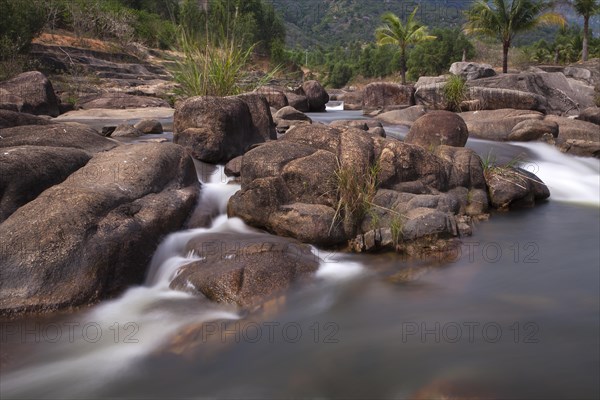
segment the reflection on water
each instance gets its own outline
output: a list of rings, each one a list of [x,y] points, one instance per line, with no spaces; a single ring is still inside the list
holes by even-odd
[[[23,369],[3,371],[0,397],[93,398],[150,397],[154,398],[207,397],[253,398],[310,397],[333,398],[432,398],[473,396],[512,399],[598,398],[600,338],[600,210],[597,205],[585,206],[552,200],[533,209],[494,214],[489,222],[477,223],[473,237],[467,238],[451,262],[410,262],[393,253],[374,256],[338,254],[314,250],[324,260],[314,282],[291,291],[271,306],[249,315],[242,321],[220,322],[237,318],[231,310],[182,295],[178,298],[163,285],[170,263],[185,262],[186,255],[176,255],[186,232],[171,236],[157,252],[148,287],[133,289],[121,299],[98,306],[84,316],[103,320],[138,323],[140,342],[117,346],[101,357],[88,357],[94,351],[90,344],[46,343],[25,346],[28,358]],[[586,168],[582,163],[570,164],[574,158],[563,159],[534,145],[523,148],[500,144],[501,157],[525,150],[544,168]],[[207,190],[206,202],[222,210],[221,197],[230,195],[230,189],[219,185],[220,168],[203,171]],[[178,343],[177,354],[164,340],[187,323],[209,320],[195,330],[194,347]],[[246,227],[239,221],[227,221],[221,216],[214,224],[244,234]],[[493,144],[477,141],[480,152]],[[163,293],[150,300],[144,291]],[[589,175],[599,177],[592,162]],[[548,178],[560,189],[564,183]],[[550,155],[558,157],[555,163],[547,159]]]

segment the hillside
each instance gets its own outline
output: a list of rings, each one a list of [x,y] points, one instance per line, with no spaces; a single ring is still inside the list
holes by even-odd
[[[309,47],[317,45],[324,47],[342,45],[356,40],[365,41],[372,41],[375,28],[380,24],[380,16],[384,13],[389,11],[402,16],[408,15],[413,9],[415,5],[419,5],[418,19],[427,25],[438,27],[455,27],[461,25],[463,21],[462,12],[470,3],[469,1],[427,0],[404,2],[388,0],[304,0],[300,2],[293,0],[278,0],[273,3],[274,7],[281,13],[286,24],[287,34],[286,43],[291,47]]]
[[[389,11],[401,16],[406,16],[418,5],[418,20],[431,28],[460,27],[464,22],[463,11],[469,7],[473,0],[454,1],[450,0],[419,0],[411,1],[381,0],[278,0],[273,2],[273,6],[280,12],[284,19],[287,33],[286,42],[289,47],[311,47],[320,46],[325,48],[348,44],[356,40],[369,42],[374,40],[373,32],[380,23],[380,15]],[[555,35],[557,27],[548,27],[533,30],[517,38],[517,45],[531,44],[541,39],[547,39]],[[582,22],[575,12],[568,7],[563,6],[559,8],[571,26],[580,26]],[[600,24],[600,18],[596,17],[592,22]]]

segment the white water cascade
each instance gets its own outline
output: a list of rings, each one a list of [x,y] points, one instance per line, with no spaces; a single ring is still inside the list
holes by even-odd
[[[1,397],[28,397],[29,393],[46,393],[49,398],[77,398],[100,389],[109,381],[117,378],[125,370],[130,371],[133,364],[156,351],[185,326],[216,320],[235,320],[241,317],[236,306],[215,304],[197,296],[169,289],[169,284],[180,267],[201,259],[196,254],[185,254],[185,245],[198,235],[220,232],[235,233],[241,235],[260,232],[237,218],[228,218],[225,214],[228,200],[241,186],[229,183],[223,172],[223,166],[205,175],[198,207],[210,213],[218,214],[211,227],[177,232],[166,237],[155,252],[149,267],[145,285],[127,290],[120,298],[102,303],[83,315],[65,323],[62,328],[73,326],[72,333],[62,335],[60,342],[42,349],[46,362],[37,362],[35,366],[15,370],[3,376],[0,391]],[[360,264],[353,262],[339,262],[330,253],[323,259],[317,277],[320,281],[334,285],[360,275],[365,268]],[[203,176],[201,169],[203,165],[197,165],[199,175]],[[313,247],[313,253],[319,257],[319,250]]]
[[[557,201],[600,206],[600,160],[592,158],[575,157],[562,153],[553,146],[538,142],[529,143],[512,143],[513,145],[526,148],[535,155],[534,159],[529,161],[524,167],[531,172],[537,175],[548,187],[551,193],[551,201]]]

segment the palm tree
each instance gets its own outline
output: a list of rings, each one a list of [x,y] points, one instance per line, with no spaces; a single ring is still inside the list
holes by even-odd
[[[418,9],[417,6],[409,16],[405,24],[403,24],[399,17],[390,12],[386,13],[382,16],[383,25],[376,29],[376,37],[378,45],[397,45],[400,49],[400,66],[402,85],[406,84],[406,68],[407,56],[406,51],[408,46],[416,44],[424,41],[436,39],[436,36],[428,36],[427,27],[422,25],[414,19]]]
[[[554,24],[564,26],[566,22],[563,16],[555,12],[551,12],[552,3],[544,0],[477,0],[466,13],[467,19],[464,29],[467,34],[481,34],[501,39],[503,46],[503,72],[507,74],[508,66],[508,52],[516,34],[529,30],[539,25]]]
[[[583,46],[582,55],[582,61],[587,61],[589,52],[588,48],[589,38],[589,21],[592,16],[600,13],[600,3],[596,0],[574,0],[571,4],[575,11],[584,18]]]

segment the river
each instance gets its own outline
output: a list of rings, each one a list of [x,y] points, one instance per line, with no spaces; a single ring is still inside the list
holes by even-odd
[[[552,192],[551,200],[532,209],[493,214],[489,221],[477,223],[472,237],[464,239],[462,249],[450,260],[409,261],[398,255],[359,255],[334,253],[313,249],[322,261],[315,282],[295,288],[257,313],[242,314],[239,310],[169,290],[168,283],[175,270],[197,256],[182,253],[187,239],[206,231],[256,232],[239,220],[220,216],[211,228],[175,233],[166,238],[155,254],[145,285],[128,290],[123,296],[81,312],[2,323],[2,357],[1,398],[281,398],[285,397],[352,398],[438,398],[442,395],[519,399],[600,398],[600,246],[600,161],[570,157],[542,143],[514,144],[471,140],[467,144],[484,157],[493,153],[499,161],[521,157],[524,167],[540,175]],[[204,184],[200,206],[224,211],[228,197],[240,188],[226,180],[221,169],[198,164]],[[318,122],[361,117],[360,112],[333,112],[309,115]],[[201,324],[192,337],[178,334],[188,326]],[[402,137],[407,131],[400,127],[386,127],[390,135]]]

